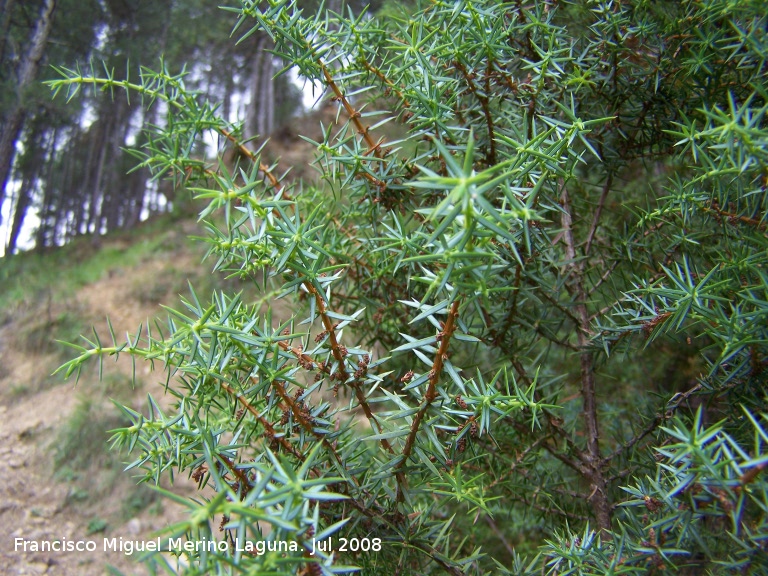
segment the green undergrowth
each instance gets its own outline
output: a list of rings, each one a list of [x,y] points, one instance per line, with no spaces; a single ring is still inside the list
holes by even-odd
[[[0,259],[0,308],[3,312],[3,323],[9,321],[9,311],[47,301],[61,302],[71,297],[81,287],[98,280],[111,272],[116,272],[134,265],[151,256],[165,252],[172,246],[179,246],[178,235],[179,223],[171,216],[161,216],[132,230],[115,233],[96,241],[91,237],[82,237],[62,247],[43,252],[31,251]]]
[[[124,471],[129,455],[108,449],[109,431],[125,425],[124,419],[115,406],[102,394],[84,394],[78,401],[76,408],[61,427],[51,448],[56,478],[67,483],[69,487],[66,505],[84,512],[98,512],[105,529],[109,522],[122,522],[134,517],[150,506],[159,506],[158,493],[145,484],[136,484]],[[94,503],[111,501],[120,501],[120,506],[107,513],[102,505],[98,505],[98,510],[92,510]],[[113,388],[127,390],[131,387],[122,385]]]

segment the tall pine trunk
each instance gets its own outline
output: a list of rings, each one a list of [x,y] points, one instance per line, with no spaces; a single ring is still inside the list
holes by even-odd
[[[20,66],[16,94],[16,102],[2,128],[2,134],[0,138],[0,207],[3,203],[5,198],[5,190],[11,171],[15,154],[16,143],[22,131],[26,110],[24,102],[24,92],[36,76],[39,65],[43,55],[52,24],[56,0],[46,0],[30,44],[30,48]]]
[[[60,200],[61,195],[60,191],[63,187],[62,182],[66,182],[71,172],[72,156],[64,156],[68,160],[59,167],[60,173],[55,175],[57,163],[53,159],[59,137],[58,130],[54,130],[51,140],[50,152],[48,160],[48,166],[39,212],[40,222],[35,234],[35,249],[39,250],[56,244],[56,228],[59,216],[55,206],[56,199],[53,194],[60,192],[57,196]]]
[[[257,136],[262,140],[272,132],[274,121],[274,103],[273,56],[267,51],[269,44],[269,37],[265,35],[258,39],[255,49],[256,53],[252,67],[250,93],[251,91],[251,104],[248,111],[245,132],[246,138],[252,138]]]
[[[47,180],[51,175],[57,135],[57,129],[49,131],[43,126],[36,124],[26,139],[25,144],[29,147],[24,156],[19,158],[17,162],[17,172],[22,180],[12,211],[10,231],[5,252],[8,256],[16,251],[19,238],[27,212],[34,199],[33,193],[40,187],[47,187]],[[40,178],[44,171],[46,175]]]
[[[0,62],[4,62],[5,56],[6,44],[8,43],[11,18],[10,18],[14,2],[14,0],[3,0],[2,5],[2,9],[0,9],[0,14],[2,14],[0,26]]]

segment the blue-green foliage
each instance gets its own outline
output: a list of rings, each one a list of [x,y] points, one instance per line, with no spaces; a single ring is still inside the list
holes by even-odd
[[[336,124],[323,127],[314,164],[324,177],[322,188],[289,181],[280,165],[267,166],[202,96],[185,90],[183,75],[145,70],[137,83],[65,69],[53,88],[73,94],[84,85],[134,93],[148,103],[165,101],[169,116],[137,154],[160,177],[170,170],[196,193],[216,269],[241,277],[290,302],[291,316],[279,316],[224,293],[185,301],[186,310],[170,310],[168,323],[105,346],[94,336],[62,370],[72,375],[90,358],[125,353],[167,366],[168,390],[179,399],[173,412],[165,415],[152,399],[149,415],[123,408],[132,425],[114,432],[113,443],[139,452],[131,466],[156,483],[162,475],[184,473],[215,492],[200,502],[174,497],[190,506],[189,520],[173,528],[173,535],[299,542],[299,550],[285,554],[187,553],[179,566],[156,555],[149,562],[190,573],[342,573],[356,566],[368,573],[505,573],[514,574],[763,573],[766,569],[765,388],[768,371],[766,169],[766,14],[761,1],[613,2],[431,2],[401,13],[388,6],[385,20],[369,14],[303,13],[294,1],[274,0],[234,6],[236,38],[265,30],[275,41],[275,53],[307,79],[323,84],[338,108]],[[188,157],[203,132],[216,132],[241,158],[235,167]],[[380,550],[310,554],[313,534],[379,540]],[[398,124],[399,141],[377,135],[385,123]]]

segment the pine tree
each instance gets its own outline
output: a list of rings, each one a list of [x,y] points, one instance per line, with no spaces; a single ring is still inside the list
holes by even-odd
[[[252,88],[249,84],[256,38],[233,47],[229,39],[232,16],[210,3],[166,0],[159,2],[99,2],[95,0],[51,0],[21,3],[8,0],[1,5],[4,35],[0,52],[0,122],[0,206],[6,198],[10,219],[3,242],[7,254],[15,253],[23,227],[29,228],[28,213],[36,212],[41,221],[35,234],[37,248],[53,247],[81,234],[99,235],[119,228],[130,228],[149,213],[168,208],[184,199],[167,186],[158,186],[147,170],[132,171],[130,179],[123,176],[133,166],[124,158],[123,149],[136,142],[138,127],[159,122],[161,111],[122,99],[113,99],[110,93],[92,92],[79,100],[80,107],[52,101],[40,81],[54,77],[50,66],[72,67],[90,57],[123,80],[137,76],[142,65],[154,65],[163,57],[168,66],[180,67],[186,63],[196,79],[188,88],[203,91],[225,103],[226,119],[236,114],[227,107],[234,96],[254,91],[252,111],[266,120],[255,127],[262,140],[298,106],[297,90],[283,77],[273,82],[272,69],[277,61],[272,55],[261,59],[263,69]],[[279,90],[281,107],[274,109],[275,89]]]
[[[20,60],[17,76],[12,83],[15,88],[15,96],[8,112],[2,119],[2,136],[0,136],[0,207],[4,201],[6,185],[15,153],[15,146],[23,127],[27,110],[25,93],[33,82],[45,50],[47,39],[50,33],[56,2],[55,0],[46,0],[43,5],[27,50]],[[5,17],[10,17],[10,0],[7,0],[3,12]]]

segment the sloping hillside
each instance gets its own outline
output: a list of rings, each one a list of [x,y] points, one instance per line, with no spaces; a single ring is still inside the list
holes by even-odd
[[[97,575],[111,565],[128,574],[146,573],[132,556],[103,550],[103,539],[150,540],[155,532],[181,518],[182,510],[122,470],[130,456],[109,451],[107,431],[125,425],[113,400],[143,411],[149,394],[162,403],[171,404],[163,389],[164,374],[160,365],[151,373],[148,365],[137,364],[137,385],[132,386],[132,364],[122,356],[116,365],[105,365],[101,380],[96,362],[83,372],[78,383],[52,372],[76,352],[55,341],[77,342],[82,333],[92,339],[94,330],[109,341],[108,317],[116,335],[134,334],[140,325],[167,318],[159,304],[175,305],[192,284],[200,298],[208,298],[214,289],[227,288],[235,292],[247,287],[210,273],[213,261],[202,262],[207,246],[190,238],[203,233],[194,218],[182,219],[167,216],[142,224],[138,229],[105,237],[96,242],[86,237],[47,254],[22,254],[0,261],[0,453],[4,466],[0,466],[0,566],[9,566],[7,574]],[[310,165],[315,147],[293,135],[300,131],[314,140],[322,140],[321,122],[326,126],[335,122],[335,109],[326,107],[284,129],[271,140],[263,153],[270,162],[279,159],[282,170],[292,167],[290,178],[315,179],[318,174]],[[73,542],[94,540],[97,550],[90,552],[35,552],[29,542]],[[186,478],[177,478],[175,490],[196,491],[196,485]]]
[[[93,339],[93,331],[109,342],[108,319],[118,337],[166,317],[160,302],[173,306],[190,293],[190,283],[201,299],[222,288],[249,293],[248,287],[211,273],[212,261],[202,261],[207,246],[191,237],[202,235],[200,227],[193,219],[183,220],[166,217],[146,223],[132,232],[104,237],[97,247],[87,238],[47,254],[24,254],[0,262],[0,422],[0,530],[0,564],[8,574],[98,575],[112,565],[126,574],[145,574],[144,566],[135,564],[137,557],[104,549],[104,539],[151,541],[157,531],[181,519],[183,510],[122,470],[131,457],[108,449],[109,430],[126,425],[114,401],[146,413],[148,393],[163,406],[173,403],[164,390],[165,375],[159,363],[152,372],[149,364],[137,363],[135,386],[131,360],[123,356],[115,363],[106,361],[101,379],[96,361],[82,373],[78,382],[53,372],[76,352],[57,341],[77,342],[81,333]],[[35,551],[33,542],[95,542],[95,551]],[[190,494],[197,492],[195,483],[184,477],[176,479],[174,491]]]
[[[54,339],[73,341],[92,326],[102,335],[108,335],[105,318],[109,317],[117,334],[134,333],[138,326],[154,316],[165,317],[159,302],[173,303],[188,290],[188,279],[204,293],[212,290],[208,264],[201,264],[204,247],[187,239],[199,231],[195,222],[166,219],[150,223],[131,233],[105,239],[97,250],[86,239],[53,253],[40,256],[28,254],[0,263],[2,279],[0,345],[2,360],[0,368],[0,454],[5,465],[0,468],[0,564],[10,568],[9,574],[103,574],[108,563],[130,574],[143,572],[127,555],[103,551],[103,538],[149,539],[152,533],[178,518],[180,511],[145,485],[139,486],[122,468],[129,455],[109,452],[107,430],[125,425],[111,399],[142,409],[148,392],[163,402],[162,372],[151,373],[148,366],[138,366],[136,387],[131,386],[131,363],[126,359],[106,368],[100,382],[96,364],[83,373],[78,383],[50,373],[73,353]],[[33,552],[31,542],[92,540],[98,544],[94,552]],[[195,486],[184,478],[178,481],[192,492]],[[27,540],[27,552],[18,539]]]

